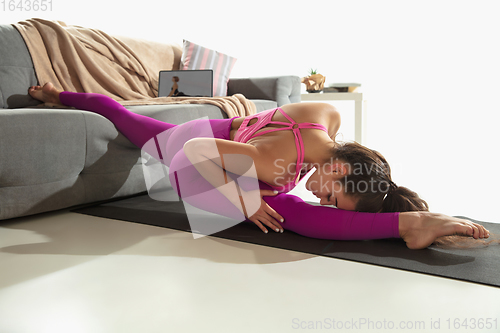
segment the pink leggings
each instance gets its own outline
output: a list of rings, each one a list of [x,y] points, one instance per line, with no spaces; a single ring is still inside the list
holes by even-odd
[[[213,187],[197,171],[189,162],[182,149],[184,143],[194,137],[210,137],[210,133],[203,133],[207,120],[194,120],[181,125],[170,124],[131,112],[111,98],[99,94],[63,92],[59,95],[61,102],[65,105],[99,114],[110,120],[122,134],[126,136],[134,145],[145,150],[154,157],[163,161],[170,169],[169,175],[172,184],[188,183],[196,186],[183,186],[179,194],[183,198],[192,197],[193,193],[186,193],[185,188],[198,194],[208,193]],[[283,228],[307,237],[336,240],[357,240],[391,238],[399,238],[399,213],[367,213],[342,210],[331,207],[311,205],[296,196],[283,193],[273,196],[267,196],[263,199],[284,218]],[[190,202],[193,206],[225,216],[232,217],[242,214],[223,195],[216,191],[211,191],[209,196],[197,196],[197,202]],[[230,140],[230,132],[232,119],[208,120],[215,138]],[[266,184],[259,182],[260,189],[272,189]],[[154,149],[147,149],[147,141],[155,143]],[[161,135],[166,131],[167,135]]]

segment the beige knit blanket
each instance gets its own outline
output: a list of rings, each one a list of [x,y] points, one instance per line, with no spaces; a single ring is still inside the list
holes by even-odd
[[[38,19],[30,19],[12,25],[20,32],[24,39],[31,55],[38,81],[42,85],[47,82],[52,82],[57,89],[76,92],[90,92],[104,94],[125,105],[154,104],[211,104],[219,107],[230,117],[251,115],[256,112],[255,105],[242,95],[208,98],[179,97],[171,98],[158,98],[158,76],[160,70],[178,69],[182,52],[180,46],[153,42],[132,38],[111,36],[99,30],[67,25],[63,22]]]
[[[232,96],[207,98],[179,97],[162,97],[144,100],[145,99],[136,100],[120,101],[121,104],[126,106],[128,105],[161,104],[208,104],[217,106],[227,114],[229,118],[236,117],[244,117],[256,113],[256,108],[254,103],[241,94],[236,94]]]

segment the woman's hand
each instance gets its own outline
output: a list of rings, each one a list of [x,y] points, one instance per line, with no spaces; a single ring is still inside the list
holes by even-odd
[[[283,232],[283,228],[279,222],[283,223],[284,221],[283,217],[272,208],[263,200],[263,196],[274,196],[279,192],[270,190],[253,190],[244,193],[242,196],[245,207],[245,216],[259,227],[263,232],[267,233],[268,231],[265,226],[269,227],[277,232]],[[255,212],[250,216],[248,216],[248,210]],[[259,196],[260,202],[256,201]]]
[[[422,249],[431,245],[438,237],[452,235],[460,235],[472,237],[476,239],[489,237],[489,231],[479,224],[463,219],[452,217],[442,214],[426,212],[405,212],[399,214],[399,233],[410,249]]]

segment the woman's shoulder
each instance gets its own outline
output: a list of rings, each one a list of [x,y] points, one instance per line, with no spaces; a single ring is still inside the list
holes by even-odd
[[[319,103],[309,102],[307,103],[296,103],[283,105],[281,108],[284,112],[297,122],[306,122],[317,123],[322,124],[326,126],[331,124],[333,122],[340,122],[340,115],[337,109],[333,105],[326,103]]]

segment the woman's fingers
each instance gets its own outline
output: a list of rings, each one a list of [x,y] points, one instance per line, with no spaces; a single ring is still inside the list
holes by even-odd
[[[264,211],[272,218],[276,221],[278,221],[282,223],[284,223],[284,218],[271,207],[266,203],[264,201]],[[276,223],[277,226],[280,227],[279,223]]]
[[[261,209],[263,209],[263,215],[261,216],[264,221],[265,219],[265,224],[272,228],[276,231],[279,232],[283,232],[283,227],[278,223],[284,221],[282,216],[279,214],[272,208],[263,200],[262,199],[262,204]]]
[[[280,222],[282,223],[284,222],[284,218],[271,207],[263,200],[262,199],[262,204],[264,207],[265,212],[275,219],[275,220]],[[277,192],[279,191],[265,190],[261,190],[261,196],[274,196],[279,193]]]
[[[283,217],[279,214],[265,202],[262,198],[262,196],[273,196],[277,194],[277,191],[267,190],[260,190],[261,200],[261,205],[257,212],[248,219],[255,223],[263,232],[267,233],[266,226],[277,232],[283,232],[283,228],[279,222],[283,223],[284,221]]]
[[[261,189],[260,191],[260,195],[263,196],[274,196],[278,194],[279,192],[275,190],[271,190]]]
[[[485,231],[485,237],[488,238],[489,238],[490,234],[488,230],[487,229],[483,227],[483,228]]]
[[[481,225],[467,220],[463,220],[463,224],[468,227],[470,228],[470,235],[468,232],[467,235],[476,239],[483,238],[488,238],[489,236],[489,232],[485,227]]]
[[[476,224],[472,223],[471,223],[473,230],[473,237],[476,239],[481,238],[481,233],[480,229]]]
[[[249,219],[258,226],[264,233],[268,233],[268,230],[258,221],[260,220],[254,219]]]
[[[470,223],[472,224],[474,229],[474,233],[473,237],[477,239],[478,238],[488,238],[489,236],[487,229],[486,229],[481,225],[474,223]]]
[[[262,224],[277,232],[283,232],[283,228],[275,221],[274,222],[272,218],[267,217],[263,215],[257,216],[254,215],[252,221],[258,225],[263,231],[267,232],[267,230]]]
[[[274,218],[270,217],[264,217],[262,218],[266,220],[265,221],[264,223],[275,231],[278,232],[283,232],[283,228]]]
[[[268,231],[264,225],[261,223],[263,223],[268,227],[277,232],[280,232],[280,230],[269,221],[261,218],[259,222],[259,219],[254,218],[250,220],[255,223],[263,232],[268,233]]]
[[[259,210],[257,213],[252,216],[249,220],[255,223],[262,230],[267,233],[267,229],[262,225],[264,225],[277,232],[281,232],[282,233],[284,229],[283,228],[273,217],[269,215],[263,210]]]

